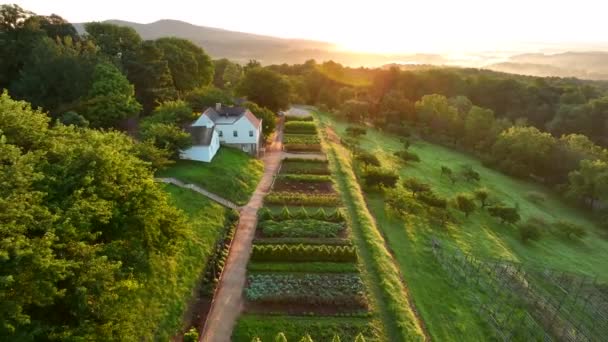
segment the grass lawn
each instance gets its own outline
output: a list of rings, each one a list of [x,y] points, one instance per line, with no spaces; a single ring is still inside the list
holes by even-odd
[[[339,335],[342,341],[354,341],[356,336],[361,332],[367,341],[384,341],[378,337],[382,334],[377,329],[378,324],[366,317],[310,317],[261,315],[245,314],[240,317],[233,332],[232,339],[233,342],[250,342],[255,337],[259,337],[263,342],[274,341],[275,337],[278,332],[283,332],[289,341],[299,341],[304,335],[309,334],[314,341],[331,341],[334,335]]]
[[[444,245],[460,249],[481,259],[490,258],[501,258],[526,264],[543,265],[552,268],[595,276],[601,281],[608,281],[608,241],[585,213],[564,203],[559,197],[543,186],[529,182],[518,180],[486,167],[473,157],[421,141],[415,141],[409,150],[419,155],[421,162],[404,165],[393,156],[393,152],[403,149],[398,137],[384,134],[373,129],[368,129],[368,134],[360,139],[362,148],[378,156],[384,166],[399,171],[401,177],[416,177],[430,184],[435,192],[448,198],[460,192],[471,191],[481,186],[487,187],[497,197],[509,205],[518,205],[523,221],[529,217],[542,217],[548,222],[563,219],[576,222],[586,227],[588,235],[580,241],[571,241],[546,232],[538,242],[522,243],[514,226],[504,225],[479,209],[467,218],[455,212],[456,223],[444,228],[431,227],[425,217],[410,216],[407,220],[394,217],[385,211],[383,194],[379,193],[366,193],[369,208],[386,238],[410,287],[411,293],[433,339],[458,341],[465,340],[475,341],[487,339],[488,329],[478,316],[477,309],[464,299],[470,290],[451,286],[431,252],[429,240],[433,237],[441,240]],[[441,177],[441,165],[448,166],[457,173],[464,164],[471,165],[481,176],[481,180],[477,185],[460,180],[454,185],[445,177]],[[542,193],[546,200],[539,204],[528,201],[527,195],[531,192]],[[343,134],[347,124],[331,120],[331,124],[339,135]],[[330,122],[328,116],[321,116],[323,121]]]
[[[172,177],[180,180],[184,182],[196,184],[206,189],[240,205],[246,204],[251,195],[254,191],[263,173],[263,163],[260,161],[239,150],[222,146],[210,164],[208,163],[185,160],[181,160],[165,170],[160,171],[157,176],[162,177]]]
[[[180,188],[170,185],[163,185],[164,189],[169,193],[172,203],[186,213],[191,224],[191,230],[187,231],[185,236],[177,240],[175,244],[175,255],[168,257],[151,256],[153,267],[151,271],[151,278],[131,297],[127,299],[127,305],[137,314],[145,313],[155,325],[143,327],[155,335],[155,340],[168,340],[182,328],[182,320],[188,304],[204,270],[212,249],[226,222],[227,209],[190,190]]]

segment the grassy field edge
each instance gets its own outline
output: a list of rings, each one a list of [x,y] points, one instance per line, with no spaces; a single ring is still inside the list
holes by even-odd
[[[337,151],[340,147],[333,143],[327,142],[324,130],[321,135],[323,144],[326,149],[330,166],[333,170],[348,213],[348,217],[353,231],[353,237],[358,248],[368,275],[372,278],[369,284],[378,304],[378,309],[390,340],[423,340],[427,339],[420,321],[411,307],[410,299],[406,289],[399,277],[399,271],[386,247],[383,238],[367,208],[365,201],[358,183],[350,165],[350,160],[345,151]],[[324,123],[320,123],[320,127],[324,127]]]

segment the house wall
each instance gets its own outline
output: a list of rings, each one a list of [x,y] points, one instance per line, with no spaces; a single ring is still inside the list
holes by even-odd
[[[193,146],[186,150],[181,152],[180,157],[181,159],[196,160],[196,161],[209,162],[211,161],[217,152],[220,146],[219,135],[214,131],[212,139],[210,145],[206,146]]]
[[[258,146],[260,139],[260,127],[255,127],[246,117],[242,117],[231,125],[227,125],[219,124],[214,127],[216,132],[222,131],[224,136],[220,137],[220,143],[239,148],[246,152],[253,154],[257,153],[259,146]],[[236,129],[238,137],[234,137],[233,133]],[[249,131],[253,131],[253,137],[249,136]]]

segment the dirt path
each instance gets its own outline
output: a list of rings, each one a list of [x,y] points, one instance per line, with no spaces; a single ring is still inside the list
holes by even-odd
[[[263,176],[251,198],[247,204],[241,208],[239,223],[229,253],[225,267],[216,292],[199,341],[210,342],[228,342],[237,319],[241,312],[244,304],[243,291],[246,279],[246,267],[250,256],[251,248],[257,222],[257,211],[263,206],[263,199],[269,190],[275,174],[279,167],[282,155],[282,129],[283,125],[282,120],[277,126],[277,132],[271,144],[266,149],[265,155],[262,159],[265,167]]]

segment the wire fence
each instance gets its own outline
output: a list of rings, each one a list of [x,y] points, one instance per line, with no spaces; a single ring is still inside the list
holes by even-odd
[[[601,284],[594,278],[538,266],[530,266],[503,260],[480,260],[462,252],[444,250],[437,240],[432,240],[432,250],[437,260],[454,286],[467,288],[469,300],[477,307],[480,316],[491,326],[497,340],[506,341],[608,341],[608,286]]]

